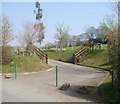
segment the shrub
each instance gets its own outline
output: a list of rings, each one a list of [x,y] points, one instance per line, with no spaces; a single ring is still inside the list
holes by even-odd
[[[12,49],[12,47],[8,46],[4,46],[3,48],[2,46],[2,51],[0,52],[2,55],[1,61],[3,65],[5,64],[9,64],[13,59],[13,57],[11,53]]]
[[[112,66],[113,72],[113,81],[114,87],[119,87],[120,89],[120,44],[119,31],[117,30],[111,30],[111,31],[108,36],[108,44],[109,42],[108,46],[109,44],[108,50],[109,48],[109,56],[110,62]]]

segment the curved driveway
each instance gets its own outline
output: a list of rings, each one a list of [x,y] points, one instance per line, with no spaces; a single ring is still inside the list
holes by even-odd
[[[3,102],[85,102],[93,101],[89,99],[89,98],[79,94],[78,93],[77,97],[73,96],[74,94],[69,95],[65,94],[58,90],[59,89],[55,87],[55,68],[56,64],[58,67],[59,77],[58,76],[59,81],[58,82],[60,87],[63,83],[69,82],[67,83],[70,83],[72,87],[72,85],[97,85],[101,84],[104,79],[108,76],[108,72],[98,69],[90,68],[82,66],[70,64],[52,60],[49,60],[49,63],[52,67],[53,65],[53,70],[49,71],[43,71],[36,73],[26,75],[18,74],[18,78],[16,79],[15,80],[13,76],[10,80],[7,80],[3,78],[2,83],[3,87],[2,92],[2,98]]]

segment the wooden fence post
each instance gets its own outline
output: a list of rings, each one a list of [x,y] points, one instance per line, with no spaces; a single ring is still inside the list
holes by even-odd
[[[46,53],[46,64],[48,64],[48,55]]]
[[[76,64],[76,61],[75,54],[73,54],[73,64]]]

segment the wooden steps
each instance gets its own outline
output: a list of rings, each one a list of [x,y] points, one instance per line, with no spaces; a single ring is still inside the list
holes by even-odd
[[[45,59],[46,63],[48,63],[48,55],[41,50],[39,48],[34,45],[33,45],[35,52],[40,59]]]
[[[74,54],[73,55],[73,64],[77,64],[76,63],[83,60],[83,56],[84,57],[92,50],[91,47],[87,46],[83,46],[78,50],[80,51],[78,51]]]

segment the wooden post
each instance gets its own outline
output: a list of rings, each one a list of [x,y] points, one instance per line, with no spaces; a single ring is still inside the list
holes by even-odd
[[[46,53],[46,64],[48,64],[48,55]]]
[[[73,64],[76,64],[76,61],[75,54],[73,54]]]

